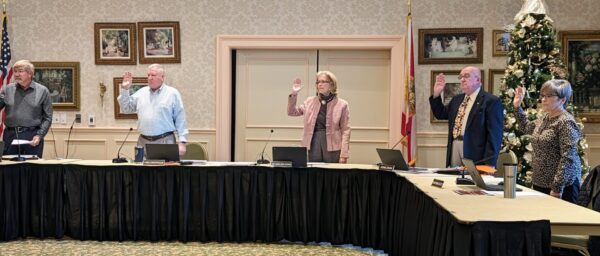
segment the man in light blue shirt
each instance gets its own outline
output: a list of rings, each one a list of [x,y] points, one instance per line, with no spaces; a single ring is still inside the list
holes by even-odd
[[[163,66],[159,64],[153,64],[148,67],[147,75],[148,86],[142,87],[131,96],[129,90],[133,80],[131,72],[126,72],[123,77],[123,81],[118,99],[120,107],[122,113],[137,113],[138,117],[138,129],[140,133],[137,144],[138,147],[145,147],[146,144],[173,144],[177,142],[174,133],[176,131],[179,137],[179,154],[184,155],[186,151],[187,136],[189,132],[186,125],[186,119],[185,112],[181,96],[177,89],[164,84],[165,70]]]

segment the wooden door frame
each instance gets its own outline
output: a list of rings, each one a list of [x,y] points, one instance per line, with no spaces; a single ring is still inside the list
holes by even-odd
[[[390,50],[390,84],[389,139],[390,143],[401,138],[400,131],[401,126],[402,100],[404,93],[405,75],[404,61],[405,51],[405,38],[401,36],[337,36],[313,35],[291,36],[257,35],[218,35],[216,45],[216,77],[215,81],[216,127],[216,161],[231,161],[231,125],[232,111],[231,107],[232,81],[232,50],[243,49],[302,49],[361,50]]]

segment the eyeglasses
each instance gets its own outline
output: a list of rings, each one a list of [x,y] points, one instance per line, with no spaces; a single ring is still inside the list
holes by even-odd
[[[330,84],[331,82],[332,81],[319,80],[314,83],[316,84],[318,85],[319,84]]]
[[[559,96],[556,94],[551,94],[545,95],[547,94],[541,94],[540,97],[540,99],[548,99],[556,96],[557,97]]]
[[[464,79],[462,78],[467,79],[471,78],[470,77],[470,74],[463,74],[465,75],[459,75],[458,78],[457,76],[458,80]]]

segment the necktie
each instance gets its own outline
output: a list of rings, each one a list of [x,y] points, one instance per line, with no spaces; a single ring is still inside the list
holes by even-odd
[[[459,107],[457,115],[455,119],[453,131],[453,138],[457,139],[456,138],[461,135],[462,125],[465,114],[466,109],[470,100],[470,96],[466,96],[465,98]]]

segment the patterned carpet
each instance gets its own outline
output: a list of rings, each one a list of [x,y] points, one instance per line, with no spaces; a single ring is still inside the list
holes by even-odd
[[[354,255],[358,256],[373,255],[386,255],[382,252],[348,245],[344,246],[332,246],[328,244],[318,244],[280,243],[272,244],[250,243],[204,243],[190,242],[186,243],[174,242],[116,242],[82,241],[69,239],[55,240],[48,239],[44,240],[28,239],[0,243],[0,255],[26,255],[30,256],[39,255],[142,255],[146,256],[153,255],[272,255]]]

